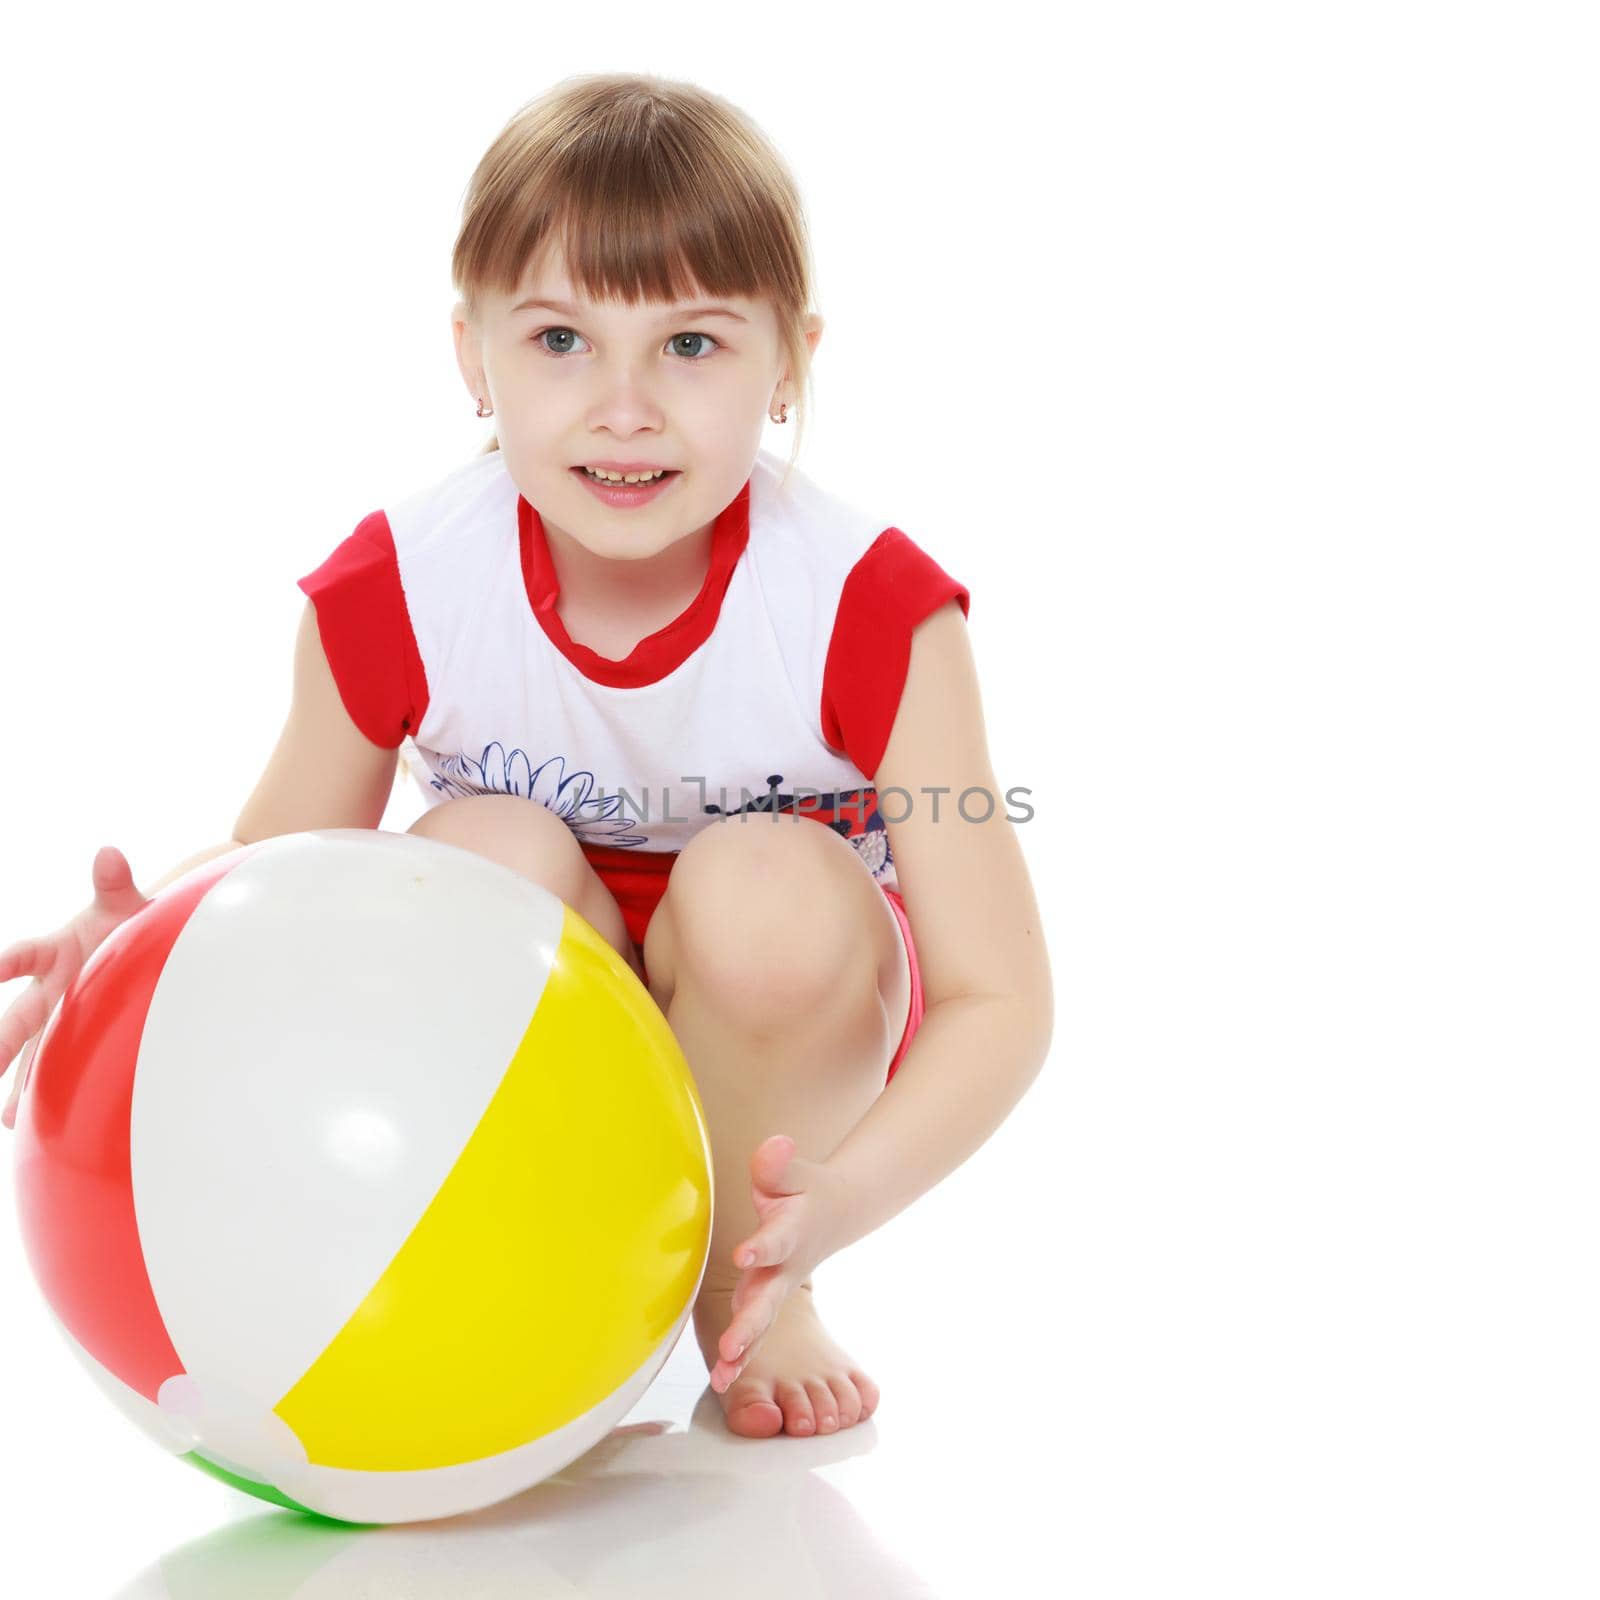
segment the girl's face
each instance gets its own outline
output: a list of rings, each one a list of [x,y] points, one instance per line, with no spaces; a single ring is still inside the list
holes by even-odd
[[[495,430],[509,476],[548,526],[553,525],[598,556],[623,560],[646,559],[708,526],[741,489],[751,472],[770,408],[795,398],[784,374],[776,317],[767,301],[703,294],[678,305],[583,301],[569,282],[557,250],[530,264],[514,294],[485,293],[479,323],[468,322],[461,302],[452,316],[458,362],[471,394],[486,397],[493,409]],[[587,488],[577,467],[613,461],[676,469],[678,475],[648,503],[622,508],[610,507]],[[821,334],[822,318],[809,316],[805,335],[813,351]]]

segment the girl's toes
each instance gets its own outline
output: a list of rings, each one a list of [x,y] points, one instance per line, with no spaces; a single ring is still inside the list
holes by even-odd
[[[838,1427],[838,1416],[837,1403],[828,1384],[823,1379],[806,1379],[806,1387],[815,1415],[818,1432],[824,1434],[836,1431]]]
[[[840,1427],[854,1426],[862,1414],[862,1402],[854,1385],[848,1377],[834,1373],[827,1381],[835,1398]]]
[[[775,1397],[782,1410],[786,1432],[798,1435],[810,1435],[815,1433],[815,1418],[811,1401],[804,1387],[791,1381],[781,1381],[776,1385]]]
[[[881,1393],[875,1383],[864,1373],[858,1370],[853,1370],[848,1374],[860,1397],[862,1409],[858,1420],[866,1420],[877,1408]]]
[[[771,1392],[761,1379],[736,1380],[723,1397],[726,1421],[732,1432],[749,1437],[771,1437],[783,1430],[783,1415]]]

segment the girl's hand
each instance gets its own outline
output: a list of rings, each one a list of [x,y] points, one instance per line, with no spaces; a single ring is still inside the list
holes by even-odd
[[[112,930],[149,902],[134,885],[126,857],[109,845],[98,852],[90,869],[95,893],[93,903],[52,934],[21,940],[0,953],[0,982],[30,974],[34,980],[0,1019],[0,1077],[13,1059],[22,1051],[0,1124],[14,1128],[17,1104],[43,1029],[56,1004],[92,954]]]
[[[718,1345],[720,1358],[709,1377],[714,1391],[723,1392],[738,1378],[760,1337],[772,1326],[786,1297],[809,1277],[815,1266],[832,1254],[848,1201],[844,1184],[832,1167],[795,1156],[795,1141],[779,1134],[761,1143],[751,1157],[752,1192],[760,1225],[755,1233],[734,1248],[734,1265],[744,1270],[731,1299],[732,1318]]]

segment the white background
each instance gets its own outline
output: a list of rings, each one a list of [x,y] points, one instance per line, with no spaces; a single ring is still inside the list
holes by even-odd
[[[825,330],[803,471],[879,506],[967,584],[996,776],[1035,791],[1023,834],[1058,988],[1051,1060],[1009,1123],[945,1183],[819,1273],[818,1309],[884,1391],[874,1423],[833,1440],[730,1441],[691,1347],[639,1414],[678,1417],[653,1460],[520,1499],[462,1543],[406,1545],[407,1594],[875,1594],[1589,1595],[1595,1586],[1597,817],[1595,516],[1597,391],[1596,53],[1582,6],[1390,4],[903,7],[70,7],[11,24],[3,50],[5,507],[0,512],[0,944],[54,927],[88,901],[94,850],[118,844],[143,886],[228,833],[283,724],[301,576],[370,510],[451,470],[485,438],[453,363],[448,258],[470,169],[513,110],[572,72],[645,69],[725,93],[766,128],[797,174],[813,229]],[[149,1565],[209,1537],[207,1595],[321,1595],[290,1558],[294,1521],[166,1460],[101,1400],[46,1320],[10,1222],[0,1230],[0,1583],[13,1594],[165,1593]],[[405,828],[421,800],[400,790],[384,825]],[[714,1510],[686,1490],[715,1473]]]

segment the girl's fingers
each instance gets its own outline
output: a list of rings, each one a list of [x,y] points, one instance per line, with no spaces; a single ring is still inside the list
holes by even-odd
[[[37,1035],[29,1041],[16,1067],[8,1098],[3,1113],[0,1113],[0,1124],[9,1129],[14,1128],[17,1108],[21,1093],[37,1043]]]
[[[736,1343],[742,1343],[745,1347],[745,1355],[758,1338],[775,1322],[778,1307],[785,1296],[778,1294],[777,1303],[762,1307],[750,1303],[731,1317],[728,1332],[732,1334]]]
[[[131,870],[125,856],[114,847],[107,846],[98,851],[93,861],[91,871],[92,879],[96,887],[115,888],[121,886],[125,880],[131,882]]]
[[[38,1034],[50,1011],[42,984],[36,977],[24,992],[0,1019],[0,1071],[13,1054]]]
[[[25,974],[38,976],[48,972],[53,965],[57,955],[57,947],[54,941],[36,938],[20,940],[0,954],[0,983]]]

